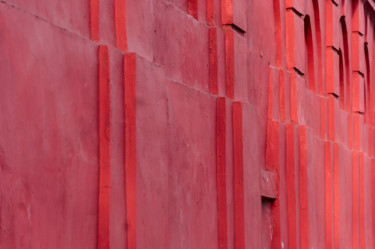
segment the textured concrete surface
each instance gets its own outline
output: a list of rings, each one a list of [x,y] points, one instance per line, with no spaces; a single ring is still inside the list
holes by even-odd
[[[373,0],[188,0],[5,0],[0,3],[0,249],[155,249],[230,249],[299,248],[304,249],[375,248],[375,130],[374,46],[375,6]]]

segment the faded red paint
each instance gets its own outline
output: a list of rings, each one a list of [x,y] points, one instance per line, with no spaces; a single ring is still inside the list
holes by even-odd
[[[303,248],[369,248],[375,244],[374,200],[375,196],[374,144],[375,104],[374,74],[375,4],[372,0],[146,0],[6,0],[0,2],[0,79],[0,248],[8,249],[61,248],[139,249],[154,248],[184,249]]]

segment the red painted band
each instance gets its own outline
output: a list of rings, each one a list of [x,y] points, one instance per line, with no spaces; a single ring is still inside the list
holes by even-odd
[[[279,75],[280,83],[279,98],[280,118],[281,122],[285,123],[286,121],[286,115],[285,92],[284,70],[280,70]]]
[[[361,82],[360,81],[360,77],[362,77],[359,73],[355,72],[353,72],[352,75],[352,108],[353,112],[359,112],[363,111],[360,107],[360,86]],[[358,43],[357,46],[359,46]]]
[[[300,199],[299,197],[300,203],[300,235],[301,249],[309,249],[308,226],[309,222],[308,221],[308,197],[307,180],[308,182],[307,175],[307,153],[306,126],[299,126],[299,157],[300,162],[299,167],[299,174],[300,190],[299,188],[300,195]]]
[[[233,0],[221,0],[221,15],[222,25],[233,24]]]
[[[292,9],[287,9],[286,12],[285,16],[286,20],[285,28],[286,36],[286,54],[287,66],[288,70],[293,71],[295,66],[296,66],[295,57],[295,36],[296,38],[295,29],[295,23],[296,13],[294,13]]]
[[[109,73],[109,58],[107,46],[99,46],[99,198],[98,221],[98,249],[109,249],[109,227],[110,205],[110,96]]]
[[[124,91],[125,113],[125,172],[126,194],[126,207],[127,229],[127,249],[136,249],[136,180],[137,176],[136,171],[136,108],[135,100],[136,92],[136,55],[132,53],[124,55]]]
[[[214,22],[214,0],[207,0],[206,2],[207,6],[206,9],[206,13],[207,25],[212,26],[213,26]]]
[[[231,99],[234,99],[234,47],[234,31],[230,29],[227,29],[225,33],[225,66],[226,86],[226,96]]]
[[[90,32],[91,40],[98,42],[99,40],[99,0],[90,0]]]
[[[243,172],[243,143],[242,110],[242,104],[239,102],[234,102],[233,105],[233,122],[234,156],[234,198],[235,220],[235,249],[245,249],[244,226],[244,195]]]
[[[218,93],[218,70],[217,39],[217,29],[213,27],[212,26],[209,30],[209,89],[211,94],[217,95]]]
[[[359,151],[360,137],[360,133],[359,135],[360,130],[359,115],[360,114],[354,114],[354,150]]]
[[[193,16],[196,19],[198,19],[198,0],[188,0],[188,9],[189,15]]]
[[[334,35],[334,16],[334,8],[336,8],[336,7],[332,1],[325,1],[325,5],[326,11],[325,9],[326,16],[325,14],[326,22],[325,20],[326,39],[326,47],[331,46],[333,45]],[[327,92],[329,91],[326,88]],[[331,66],[334,64],[330,64]]]
[[[350,150],[352,149],[353,145],[353,119],[351,114],[348,114],[348,146]]]
[[[272,248],[276,249],[280,248],[281,240],[281,225],[280,202],[279,198],[280,188],[280,175],[279,152],[280,151],[279,144],[280,134],[279,122],[270,120],[268,120],[267,124],[267,128],[266,159],[266,169],[270,172],[276,172],[276,193],[275,200],[273,203],[271,211],[272,213],[273,226],[272,233]]]
[[[272,241],[271,248],[274,249],[280,249],[280,245],[282,244],[281,235],[281,226],[280,201],[279,196],[274,202],[272,206],[272,212],[273,226]],[[277,188],[279,194],[279,178],[277,181]]]
[[[117,46],[121,51],[125,52],[128,50],[127,41],[126,20],[126,0],[115,0],[115,19],[116,39]]]
[[[333,240],[332,235],[332,174],[331,153],[331,143],[329,142],[325,142],[325,196],[325,244],[327,249],[332,248],[332,244]]]
[[[372,217],[375,217],[375,190],[375,159],[372,159],[371,162],[371,190],[372,188],[371,194],[372,196],[371,201],[373,209],[372,207],[371,211],[372,209]],[[372,225],[372,233],[374,239],[375,237],[375,221],[373,218]],[[373,240],[373,248],[375,248],[375,240]]]
[[[288,224],[288,236],[289,246],[286,248],[297,248],[297,238],[296,231],[297,233],[296,222],[296,199],[295,176],[295,156],[294,152],[295,148],[294,135],[294,128],[295,128],[293,124],[287,124],[286,127],[286,180],[287,202]]]
[[[325,99],[323,98],[321,98],[321,139],[325,140],[326,126],[326,114]]]
[[[268,71],[268,104],[268,114],[267,118],[270,120],[274,119],[273,118],[273,89],[272,68],[269,68]]]
[[[337,143],[335,143],[334,146],[334,167],[333,171],[334,177],[333,176],[334,188],[334,247],[335,249],[339,249],[340,229],[339,224],[339,204],[340,206],[339,197],[339,147]]]
[[[365,184],[364,173],[364,155],[362,151],[360,154],[359,152],[359,182],[358,180],[359,188],[359,237],[359,241],[360,247],[358,248],[366,248],[365,243],[365,206],[364,202],[365,196],[364,198],[365,191],[364,182]]]
[[[369,136],[368,134],[369,146],[368,153],[369,157],[372,157],[373,155],[373,129],[369,124],[368,130],[369,134],[368,132]]]
[[[335,140],[335,120],[334,103],[334,98],[333,96],[329,96],[328,101],[328,140],[333,141]]]
[[[279,123],[276,121],[268,120],[267,123],[266,144],[266,168],[268,171],[277,172],[279,171]]]
[[[357,176],[358,172],[357,165],[357,157],[356,152],[352,152],[353,167],[352,176],[352,185],[353,183],[352,190],[353,188],[352,197],[352,224],[352,235],[353,249],[357,249],[358,247],[358,220],[357,216],[358,208],[358,181]]]
[[[227,219],[227,199],[226,192],[227,188],[226,179],[226,105],[224,96],[217,99],[217,121],[216,125],[217,153],[216,155],[217,159],[217,189],[218,195],[217,199],[218,203],[218,235],[219,249],[228,249]]]
[[[290,91],[290,108],[291,118],[292,122],[297,123],[298,123],[298,110],[297,91],[297,76],[294,72],[291,76]]]

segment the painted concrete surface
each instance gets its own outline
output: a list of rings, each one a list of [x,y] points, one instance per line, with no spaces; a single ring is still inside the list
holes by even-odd
[[[371,0],[70,0],[3,0],[0,6],[0,249],[78,249],[82,248],[115,249],[230,249],[299,248],[304,249],[375,248],[375,144],[375,97],[374,78],[375,3]]]

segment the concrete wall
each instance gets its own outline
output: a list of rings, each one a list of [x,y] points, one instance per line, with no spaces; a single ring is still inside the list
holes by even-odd
[[[375,129],[374,47],[375,2],[358,0],[33,0],[0,0],[0,249],[230,249],[299,248],[304,249],[375,248],[375,202]]]

